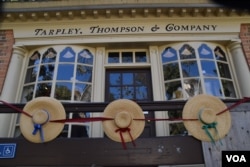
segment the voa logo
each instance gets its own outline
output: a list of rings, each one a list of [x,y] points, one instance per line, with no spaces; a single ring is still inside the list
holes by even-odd
[[[247,162],[246,159],[244,155],[226,155],[227,162]]]

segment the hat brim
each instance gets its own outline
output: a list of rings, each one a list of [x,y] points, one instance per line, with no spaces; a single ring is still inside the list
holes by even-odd
[[[199,117],[199,111],[203,108],[208,108],[215,112],[216,116],[216,127],[217,131],[213,128],[208,129],[214,141],[216,141],[220,139],[225,137],[225,136],[229,131],[231,127],[231,116],[229,111],[227,111],[219,115],[216,115],[220,112],[227,108],[227,106],[218,98],[210,95],[206,95],[202,94],[200,95],[194,96],[194,97],[188,100],[184,107],[182,117],[188,120],[184,120],[184,125],[185,127],[191,135],[198,139],[202,141],[211,141],[211,139],[208,135],[204,129],[202,129],[204,123],[201,122],[198,117]],[[196,121],[190,120],[190,121],[187,119],[199,119]]]
[[[32,133],[34,129],[34,124],[32,118],[28,117],[27,115],[21,114],[20,119],[20,128],[21,132],[25,138],[31,142],[36,143],[48,142],[56,138],[62,131],[64,127],[64,123],[54,123],[49,121],[43,125],[42,124],[42,128],[44,140],[42,142],[40,133],[32,134]],[[66,115],[65,110],[61,102],[53,98],[47,97],[39,97],[34,99],[27,103],[23,109],[27,113],[32,116],[36,111],[41,110],[45,110],[48,112],[49,116],[49,120],[53,120],[64,119],[66,118]]]
[[[140,106],[136,103],[130,100],[126,99],[119,99],[110,103],[105,109],[103,113],[103,116],[109,118],[114,118],[117,113],[126,111],[127,112],[131,115],[132,119],[143,119],[141,120],[132,120],[132,121],[128,128],[130,129],[130,135],[131,133],[132,138],[132,140],[129,134],[129,133],[125,133],[121,134],[123,135],[124,142],[129,142],[139,137],[143,131],[145,126],[145,120],[144,122],[145,117],[143,112]],[[104,131],[107,136],[114,141],[118,142],[122,142],[119,132],[115,132],[120,128],[116,125],[114,120],[107,120],[102,122]]]

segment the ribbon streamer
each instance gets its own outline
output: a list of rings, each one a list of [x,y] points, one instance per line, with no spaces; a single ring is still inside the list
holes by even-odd
[[[122,143],[124,149],[127,149],[124,139],[122,133],[127,132],[128,132],[129,135],[131,139],[131,141],[135,148],[136,146],[136,145],[130,132],[131,129],[129,128],[120,128],[118,129],[114,132],[119,132]]]
[[[214,128],[216,132],[217,136],[218,135],[218,131],[216,127],[217,123],[218,122],[214,122],[210,124],[206,124],[202,126],[202,129],[204,129],[206,133],[211,140],[212,143],[215,144],[215,141],[209,130],[209,129]]]
[[[33,135],[37,135],[36,134],[39,130],[41,141],[44,142],[44,135],[43,131],[42,126],[41,124],[34,124],[34,129],[32,133]]]

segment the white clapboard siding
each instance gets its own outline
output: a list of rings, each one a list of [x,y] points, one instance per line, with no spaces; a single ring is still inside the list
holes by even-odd
[[[222,158],[222,151],[235,151],[250,150],[250,111],[245,111],[237,112],[239,111],[235,112],[231,112],[232,120],[232,125],[229,133],[226,137],[221,140],[221,144],[218,140],[215,145],[210,142],[202,142],[204,155],[205,165],[207,167],[220,167],[222,166],[221,162]]]

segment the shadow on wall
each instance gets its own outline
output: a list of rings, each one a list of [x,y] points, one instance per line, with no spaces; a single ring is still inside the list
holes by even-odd
[[[246,9],[250,9],[250,1],[248,0],[211,0],[214,2],[221,5],[231,8],[244,9],[242,10]]]

